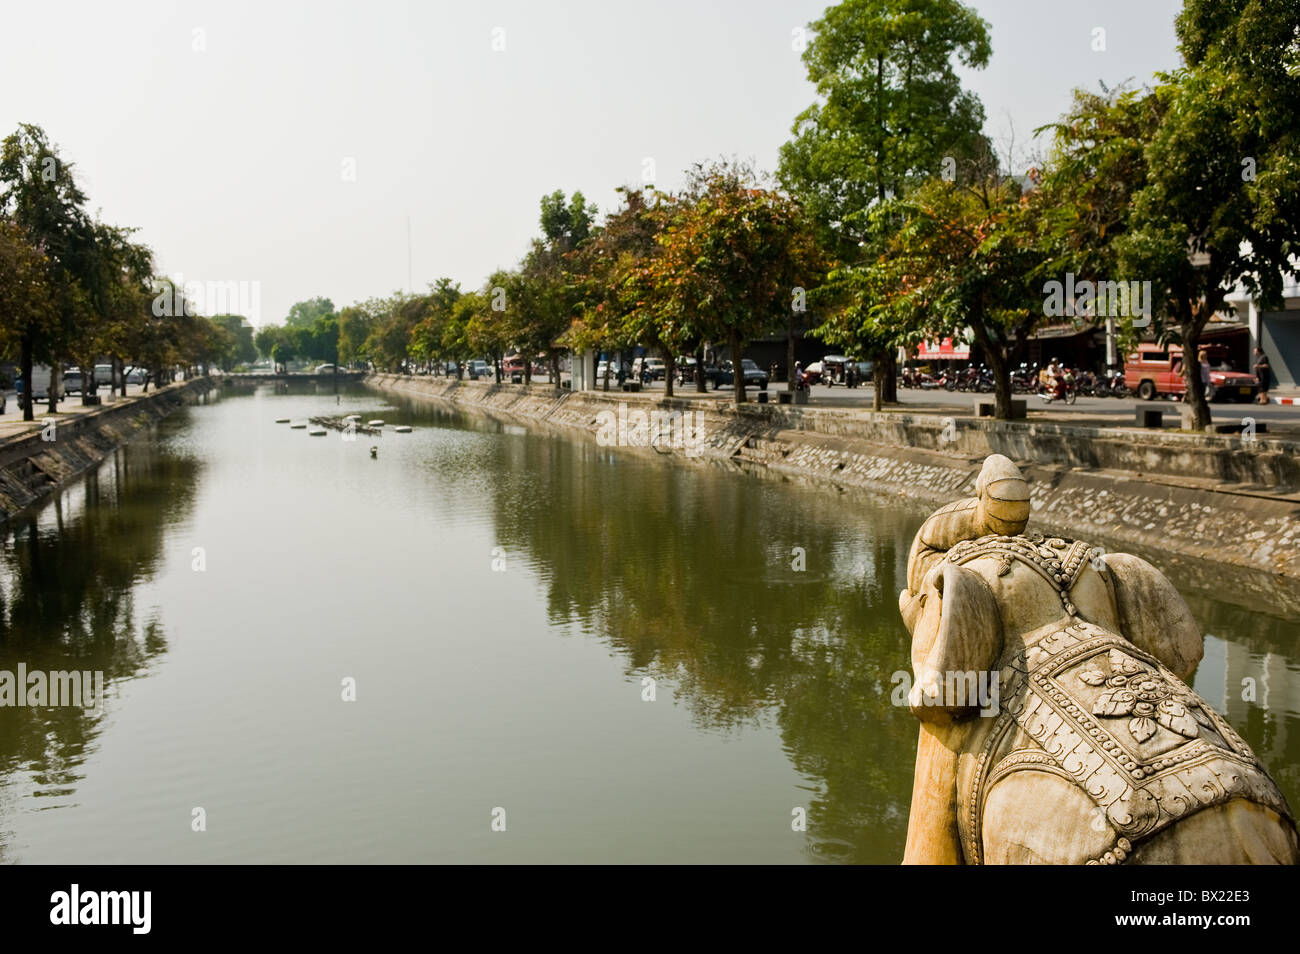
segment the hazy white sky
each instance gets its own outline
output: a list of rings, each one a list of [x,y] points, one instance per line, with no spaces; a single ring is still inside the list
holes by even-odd
[[[537,232],[538,198],[557,188],[582,191],[605,211],[616,205],[615,187],[640,180],[652,159],[657,186],[672,189],[689,163],[725,154],[751,158],[770,171],[795,116],[814,96],[795,47],[794,31],[819,16],[827,0],[581,0],[514,2],[399,2],[388,0],[161,2],[130,0],[49,4],[0,0],[0,136],[26,121],[40,124],[75,168],[94,208],[110,223],[137,226],[167,272],[189,280],[261,282],[261,322],[280,322],[294,301],[323,294],[342,305],[407,287],[409,216],[413,283],[417,289],[443,274],[476,288],[493,268],[515,263]],[[1178,65],[1173,28],[1179,0],[974,0],[973,5],[991,25],[993,62],[967,81],[985,104],[989,133],[1000,140],[1012,122],[1021,141],[1068,106],[1070,89],[1149,76]],[[1092,50],[1096,27],[1105,29],[1105,52]]]

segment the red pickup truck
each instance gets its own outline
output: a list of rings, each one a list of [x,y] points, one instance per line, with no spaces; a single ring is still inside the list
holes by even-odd
[[[1145,400],[1153,400],[1159,395],[1182,396],[1187,388],[1182,376],[1183,349],[1181,345],[1171,344],[1166,346],[1152,343],[1139,345],[1138,351],[1129,355],[1125,365],[1125,385]],[[1221,345],[1207,345],[1202,348],[1211,367],[1207,400],[1251,401],[1254,397],[1257,389],[1257,381],[1253,375],[1230,369],[1227,360],[1227,349]]]

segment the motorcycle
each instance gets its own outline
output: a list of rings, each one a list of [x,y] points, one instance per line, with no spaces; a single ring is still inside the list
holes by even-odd
[[[1047,403],[1051,403],[1058,398],[1067,404],[1073,404],[1077,401],[1078,392],[1075,377],[1071,371],[1063,369],[1062,374],[1055,388],[1049,387],[1040,387],[1038,394]]]

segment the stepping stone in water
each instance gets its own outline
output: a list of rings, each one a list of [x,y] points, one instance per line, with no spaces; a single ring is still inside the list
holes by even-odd
[[[310,436],[326,436],[326,430],[321,428],[317,428],[312,430],[309,432]]]
[[[395,432],[400,433],[409,433],[413,430],[410,426],[403,425],[394,427]]]
[[[308,426],[304,423],[295,423],[290,425],[291,429],[304,429]]]
[[[376,427],[381,427],[384,425],[384,421],[380,419],[375,419],[367,422],[367,426]]]
[[[291,422],[289,418],[282,418],[280,419],[276,419],[275,423],[280,424],[287,423]]]

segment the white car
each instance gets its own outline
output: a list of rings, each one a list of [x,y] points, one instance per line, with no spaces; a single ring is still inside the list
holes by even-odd
[[[320,374],[325,373],[333,373],[336,369],[335,365],[331,364],[321,364],[314,369],[314,373]]]

